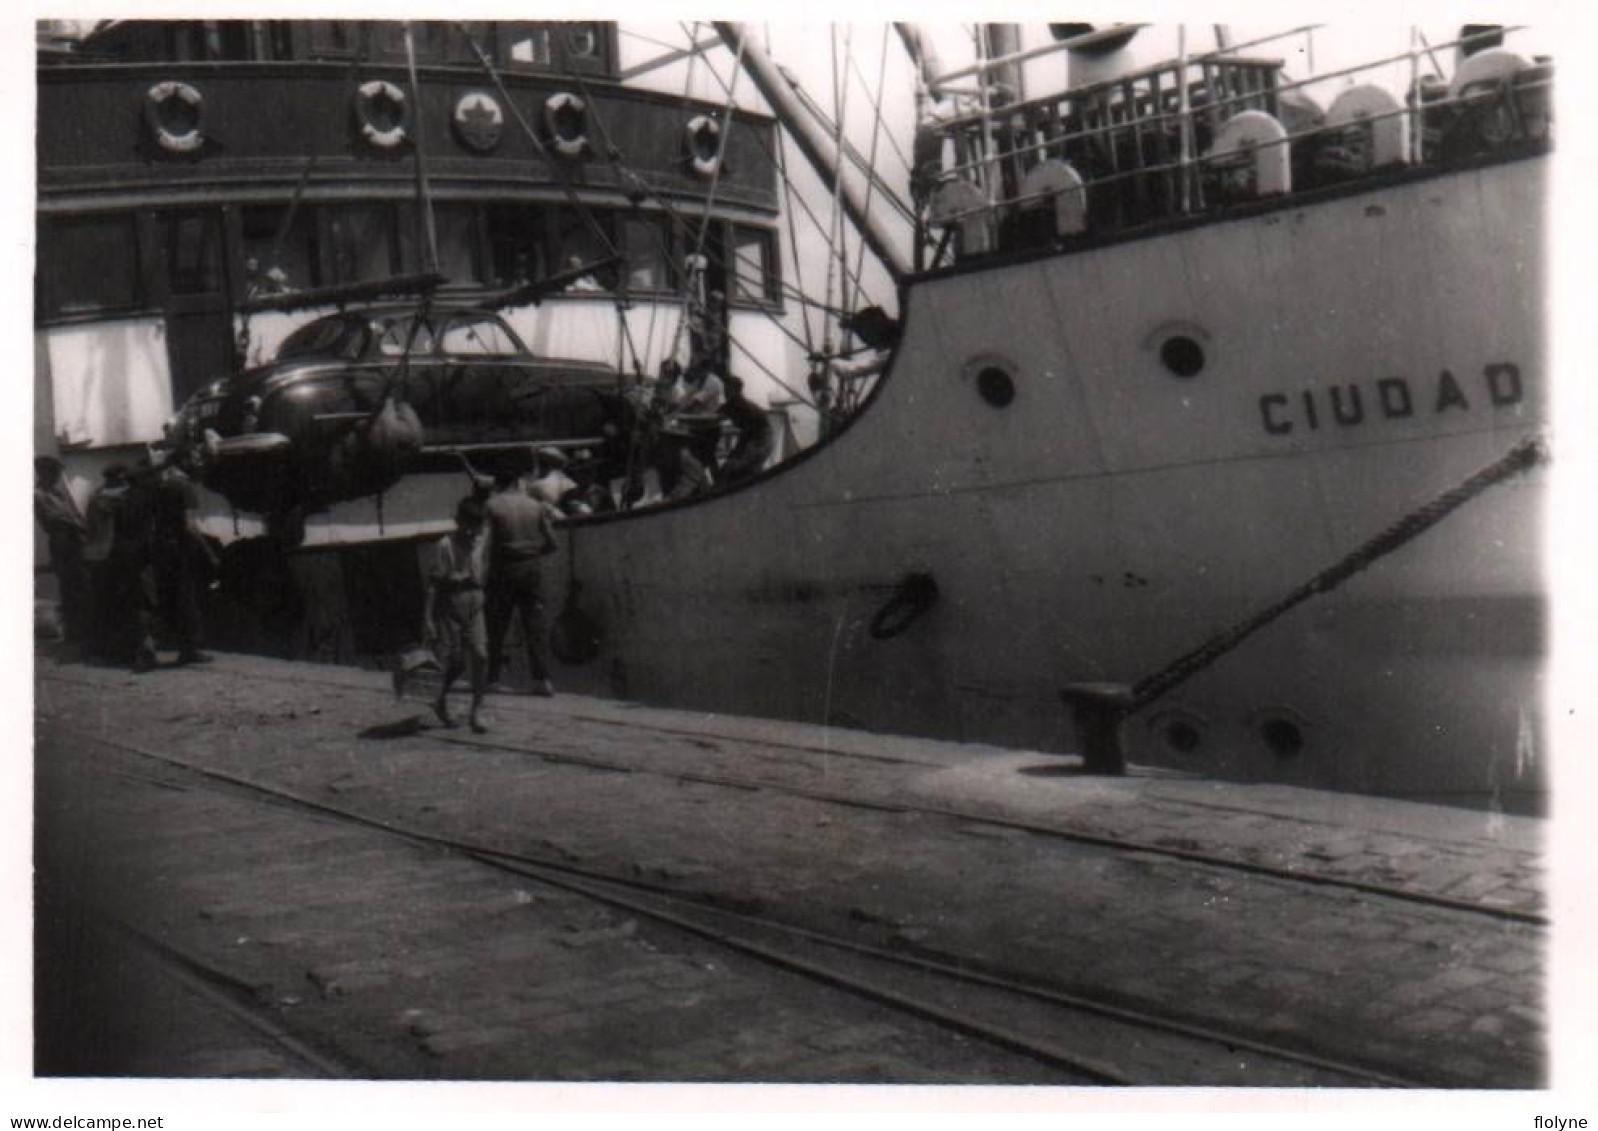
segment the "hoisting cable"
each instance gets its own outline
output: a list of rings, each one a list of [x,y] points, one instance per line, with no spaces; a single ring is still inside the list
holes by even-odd
[[[403,32],[411,96],[415,110],[415,122],[412,141],[415,167],[420,245],[425,256],[424,271],[436,273],[438,262],[437,238],[423,143],[422,105],[415,58],[413,26],[412,21],[404,21]]]
[[[836,254],[839,273],[843,277],[839,279],[838,302],[841,307],[845,304],[848,265],[845,229],[842,220],[841,200],[843,171],[840,166],[834,179],[827,237],[829,246]],[[841,155],[843,126],[848,93],[846,84],[840,88],[836,26],[829,29],[834,109],[836,116],[834,135],[834,147]],[[833,326],[830,320],[823,323],[823,354],[830,355],[834,349]],[[833,257],[829,254],[824,296],[828,303],[832,301],[833,292],[834,266]],[[848,33],[852,44],[852,25]]]
[[[536,152],[550,168],[572,207],[587,224],[609,256],[617,256],[617,248],[592,211],[580,198],[560,162],[550,153],[526,118],[506,87],[491,59],[481,48],[464,24],[457,22],[456,26],[460,33]]]
[[[907,221],[913,219],[914,214],[911,208],[903,202],[882,177],[852,143],[844,138],[839,158],[847,159],[870,183],[874,183],[898,214]],[[833,119],[825,110],[803,87],[790,79],[790,86],[799,102],[829,133],[837,129]],[[880,117],[880,100],[872,103],[877,108]],[[861,77],[860,84],[865,87],[865,80]],[[853,67],[857,74],[859,67]]]
[[[629,181],[654,198],[672,223],[686,236],[693,236],[700,226],[685,218],[671,202],[626,166],[622,160],[619,150],[609,144],[609,135],[595,106],[592,115],[596,130],[604,140],[619,168],[624,171]],[[812,344],[801,339],[769,308],[763,305],[758,309],[777,329],[797,345],[806,350],[807,356],[812,355]],[[791,288],[783,287],[784,294],[807,306],[817,306],[828,312],[841,315],[846,312],[830,306],[817,303],[806,295],[794,293]],[[808,407],[815,408],[811,401],[773,375],[775,382]],[[657,229],[655,237],[665,256],[670,258],[670,247],[664,236]],[[736,340],[729,327],[727,334],[728,343],[737,346],[747,356],[753,357],[749,350]],[[714,260],[725,269],[728,264],[725,256],[708,255],[704,258]],[[707,68],[715,75],[714,69],[706,60]],[[727,90],[727,84],[722,82],[723,89]],[[770,376],[770,369],[763,369]]]
[[[756,133],[753,138],[772,166],[783,171],[785,185],[792,187],[786,173],[785,166],[772,152],[762,136]],[[796,198],[806,216],[818,232],[826,233],[827,229],[801,193]],[[849,312],[833,305],[829,302],[816,303],[801,296],[799,301],[808,301],[818,309],[840,316]],[[708,70],[725,92],[727,84],[713,67],[707,64]],[[870,292],[863,290],[868,302],[873,302]],[[829,245],[833,242],[828,234],[827,238]]]
[[[876,111],[868,157],[868,165],[874,170],[883,123],[879,102],[873,99],[873,106]],[[862,238],[856,260],[854,293],[851,301],[845,305],[852,309],[858,307],[866,248],[866,243]],[[884,24],[880,49],[879,77],[877,89],[879,93],[885,81],[889,26]],[[868,215],[877,178],[868,176],[862,215]],[[872,95],[872,91],[861,78],[860,83],[869,99]],[[846,60],[852,70],[857,70],[851,53]],[[849,82],[849,76],[846,72],[845,82]]]
[[[530,125],[503,82],[494,64],[463,23],[456,22],[456,27],[486,73],[535,151],[547,164],[574,211],[597,238],[608,259],[620,258],[615,243],[591,208],[582,201],[560,161],[552,156],[537,135],[537,131]],[[624,341],[634,354],[636,363],[637,351],[632,342],[630,329],[626,323],[624,313],[618,312]]]
[[[581,75],[569,70],[567,75],[574,80],[582,93],[605,151],[605,156],[615,172],[618,182],[634,186],[639,191],[664,200],[622,161],[619,148],[614,145],[604,125],[598,106]],[[701,246],[709,224],[709,212],[719,180],[726,142],[730,129],[732,92],[729,91],[729,103],[724,116],[724,124],[718,136],[718,145],[710,192],[706,205],[706,216],[701,226],[696,254]],[[688,301],[685,295],[683,316],[679,322],[668,356],[674,357],[679,349],[686,325]],[[643,371],[642,362],[624,321],[623,328],[634,356],[635,370],[641,375]],[[664,259],[670,264],[670,247],[656,230],[655,239],[662,247]],[[690,61],[690,75],[697,58],[697,53]],[[692,43],[695,32],[691,31],[687,33]],[[650,346],[654,342],[651,329]],[[652,313],[659,305],[652,304]]]
[[[885,124],[885,117],[882,112],[881,92],[885,82],[885,64],[887,52],[886,35],[883,47],[883,73],[879,73],[878,85],[874,94],[868,86],[857,62],[851,57],[849,63],[862,87],[870,98],[874,113],[878,121]],[[884,136],[907,176],[913,171],[911,163],[890,130],[884,130]],[[900,201],[895,201],[901,205],[901,210],[908,214],[911,210]]]
[[[802,261],[796,229],[792,184],[788,176],[785,157],[786,145],[783,136],[779,133],[777,141],[777,166],[783,185],[785,222],[787,226],[797,289],[803,293]],[[806,304],[800,304],[800,313],[806,356],[814,352],[813,338],[810,323],[810,307]]]
[[[726,146],[731,130],[733,108],[735,104],[737,82],[742,70],[742,44],[740,43],[734,62],[734,71],[731,84],[725,88],[726,99],[721,126],[717,136],[717,147],[710,185],[706,194],[693,254],[696,260],[704,259],[704,246],[712,221],[711,214],[720,183]],[[681,346],[682,336],[686,329],[694,295],[688,293],[671,352],[674,357]],[[697,21],[694,28],[688,34],[692,43],[697,30]],[[700,295],[700,309],[709,311]],[[735,279],[737,270],[735,262],[732,266],[732,274]],[[707,58],[706,69],[713,69]],[[724,261],[722,265],[724,272],[728,265]],[[730,328],[724,328],[724,333],[730,332]]]

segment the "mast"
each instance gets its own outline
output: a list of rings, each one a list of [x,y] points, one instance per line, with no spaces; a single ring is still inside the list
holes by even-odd
[[[841,157],[833,143],[817,126],[770,58],[739,23],[719,21],[714,24],[723,41],[736,55],[741,54],[744,68],[828,189],[838,194],[844,210],[897,285],[912,271],[894,241],[893,235],[871,216],[857,186],[843,174]]]

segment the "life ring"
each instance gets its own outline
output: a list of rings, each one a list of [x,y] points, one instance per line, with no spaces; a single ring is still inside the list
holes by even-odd
[[[409,104],[403,91],[395,84],[382,80],[372,80],[359,85],[355,97],[355,112],[362,137],[376,148],[388,150],[398,146],[407,139],[407,128],[411,117]]]
[[[168,152],[180,154],[192,153],[204,145],[205,139],[200,127],[203,119],[204,101],[198,90],[189,84],[177,81],[163,81],[152,86],[146,93],[144,108],[146,121],[158,144]]]
[[[720,123],[712,117],[701,115],[688,120],[685,127],[684,136],[688,162],[693,172],[701,178],[708,179],[716,175],[721,165],[722,147],[721,141],[722,131]]]
[[[586,154],[590,148],[586,130],[586,105],[580,97],[569,92],[559,92],[549,97],[544,103],[543,112],[544,123],[556,152],[562,156],[572,158],[580,157]]]
[[[882,640],[892,638],[906,631],[919,617],[936,603],[940,591],[933,576],[928,573],[912,573],[904,576],[899,582],[893,594],[872,619],[869,629],[872,638]]]

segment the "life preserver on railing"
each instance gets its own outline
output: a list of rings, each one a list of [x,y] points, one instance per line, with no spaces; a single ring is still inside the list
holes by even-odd
[[[940,591],[931,573],[908,573],[900,580],[893,594],[872,619],[869,629],[871,637],[881,640],[892,638],[906,631],[919,617],[936,603]]]
[[[692,118],[685,124],[684,139],[688,163],[694,174],[706,180],[716,176],[721,164],[721,127],[719,122],[712,117],[701,115]]]
[[[371,80],[360,85],[357,89],[354,102],[355,112],[361,135],[370,144],[379,149],[394,149],[407,139],[407,130],[410,120],[410,107],[405,94],[397,85],[383,80]]]
[[[159,146],[170,153],[183,154],[195,152],[204,144],[205,138],[201,130],[204,108],[203,98],[196,88],[183,82],[164,81],[155,84],[145,93],[144,114],[147,124]]]
[[[1291,192],[1291,161],[1286,128],[1273,116],[1263,110],[1243,110],[1229,118],[1216,130],[1206,156],[1219,179],[1221,192],[1226,196],[1263,197]]]
[[[590,150],[587,134],[586,105],[580,97],[569,92],[559,92],[549,97],[543,105],[543,119],[552,144],[557,153],[564,157],[573,158],[582,156]]]

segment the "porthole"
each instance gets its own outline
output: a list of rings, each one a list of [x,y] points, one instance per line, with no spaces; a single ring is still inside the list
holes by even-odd
[[[1016,391],[1014,381],[1010,374],[1005,370],[996,366],[988,366],[977,373],[976,383],[979,394],[985,402],[996,408],[1004,408],[1014,401]]]
[[[1186,710],[1172,709],[1159,712],[1146,723],[1148,734],[1159,751],[1182,758],[1190,758],[1203,753],[1206,744],[1209,727],[1205,719]]]
[[[1165,724],[1163,735],[1166,745],[1175,752],[1182,754],[1190,754],[1196,751],[1202,743],[1202,737],[1197,727],[1187,720],[1178,719]]]
[[[1298,723],[1286,718],[1277,717],[1266,720],[1260,727],[1260,735],[1267,748],[1280,760],[1289,760],[1301,754],[1305,745],[1305,738],[1303,730]]]
[[[1175,375],[1182,378],[1190,378],[1199,374],[1205,366],[1206,359],[1203,347],[1197,340],[1186,335],[1174,335],[1164,340],[1160,348],[1160,356],[1164,365]]]

